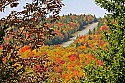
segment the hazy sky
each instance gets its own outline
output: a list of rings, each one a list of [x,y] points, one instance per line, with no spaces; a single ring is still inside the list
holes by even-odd
[[[105,14],[106,12],[107,14],[106,10],[105,10],[101,8],[95,4],[94,0],[63,0],[63,2],[65,5],[62,9],[62,10],[60,14],[60,15],[65,14],[73,13],[78,14],[84,13],[87,14],[94,14],[98,17],[103,17]]]
[[[72,13],[77,14],[94,14],[98,17],[102,17],[106,14],[104,13],[108,13],[106,11],[95,4],[94,0],[63,0],[63,2],[65,5],[62,9],[60,13],[60,15]],[[11,12],[9,11],[14,10],[21,11],[23,9],[23,5],[25,5],[24,1],[25,3],[25,0],[21,0],[19,1],[21,1],[17,8],[10,9],[10,8],[5,9],[5,12],[3,13],[0,12],[0,18],[4,17],[2,16],[6,16]],[[32,1],[30,0],[26,0],[27,1]]]

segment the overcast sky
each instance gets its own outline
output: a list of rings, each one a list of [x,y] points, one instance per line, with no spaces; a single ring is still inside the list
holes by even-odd
[[[60,15],[72,13],[75,14],[93,14],[94,16],[94,14],[98,17],[102,17],[106,14],[104,13],[108,13],[106,11],[95,4],[94,0],[63,0],[63,2],[65,5],[62,9],[60,13]],[[0,18],[4,17],[2,16],[6,16],[11,12],[9,11],[14,10],[21,11],[23,9],[23,5],[25,5],[24,1],[25,3],[25,0],[20,0],[21,1],[17,8],[9,9],[10,8],[5,9],[5,12],[3,13],[0,12]],[[28,0],[26,0],[27,2]],[[32,1],[30,0],[28,1]]]
[[[65,5],[62,9],[61,13],[60,14],[60,15],[72,13],[77,14],[82,14],[80,13],[85,14],[83,13],[88,14],[94,14],[98,17],[103,17],[105,14],[106,12],[107,14],[106,10],[105,10],[101,8],[95,4],[94,0],[63,0],[63,2]]]

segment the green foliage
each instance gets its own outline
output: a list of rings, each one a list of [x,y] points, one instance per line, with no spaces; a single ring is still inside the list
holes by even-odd
[[[85,36],[81,36],[77,38],[76,43],[71,45],[71,47],[65,48],[58,46],[60,45],[54,46],[44,46],[38,49],[33,50],[34,46],[25,46],[24,48],[23,46],[29,44],[29,45],[34,43],[42,45],[41,44],[39,40],[39,39],[43,39],[41,37],[49,36],[53,34],[48,34],[54,31],[47,23],[42,20],[31,18],[31,19],[35,21],[34,23],[30,22],[31,23],[37,25],[37,26],[28,27],[32,25],[28,23],[26,19],[24,22],[26,23],[24,25],[20,25],[24,23],[22,22],[20,23],[19,30],[21,31],[16,30],[14,31],[12,30],[16,28],[12,26],[8,26],[6,27],[11,27],[7,29],[15,39],[22,37],[25,40],[19,39],[23,41],[19,41],[21,42],[25,42],[23,45],[22,45],[23,49],[20,45],[15,44],[14,39],[9,43],[7,44],[8,45],[4,44],[0,47],[0,82],[5,83],[16,83],[20,82],[22,83],[29,82],[27,83],[33,82],[35,83],[40,82],[44,83],[52,81],[56,83],[60,81],[63,82],[67,83],[67,82],[71,83],[75,82],[82,83],[125,83],[125,5],[125,1],[123,0],[95,0],[97,4],[112,13],[113,14],[108,14],[105,18],[105,22],[108,27],[109,27],[109,31],[105,30],[104,30],[103,34],[96,33],[94,28],[93,33],[89,30],[89,35]],[[70,14],[66,16],[62,16],[60,20],[56,22],[58,26],[56,26],[55,30],[58,34],[51,40],[53,41],[47,41],[47,43],[51,44],[55,43],[56,44],[60,43],[65,40],[69,38],[72,34],[78,30],[83,29],[83,25],[87,24],[91,24],[92,22],[97,20],[96,18],[91,15],[81,15],[79,16]],[[24,36],[26,35],[20,36],[24,30],[24,34],[26,30],[27,31],[29,30],[29,32],[28,37],[30,34],[31,38]],[[0,40],[5,36],[3,32],[5,31],[1,29],[0,32]],[[31,42],[32,37],[36,35],[37,35],[39,41],[35,41],[38,39],[36,39]],[[15,18],[14,20],[10,20],[9,23],[14,23],[18,23],[18,19],[17,18],[15,22]],[[104,22],[100,22],[98,25],[97,31],[99,31],[100,27],[103,23]],[[17,7],[13,5],[15,3],[10,3],[7,5],[11,4],[11,7]],[[24,41],[29,38],[30,43],[30,44],[26,42]],[[41,26],[43,32],[40,32],[39,27]],[[1,19],[0,23],[8,24],[2,21]],[[35,20],[39,20],[42,23],[42,25],[37,21]],[[34,35],[31,35],[31,33],[35,33],[33,32],[37,33]],[[4,2],[1,6],[5,5],[6,2]],[[107,27],[101,27],[102,30]],[[66,27],[62,22],[66,23]],[[46,34],[42,34],[45,30]],[[51,7],[49,4],[47,8]],[[28,12],[33,13],[31,10]],[[58,19],[54,17],[54,21],[56,19]],[[27,24],[29,25],[27,26],[23,26]],[[23,11],[22,13],[27,13]],[[5,1],[9,1],[10,0],[5,0]],[[8,22],[8,20],[4,21]],[[47,81],[48,79],[49,77],[49,81]]]
[[[112,13],[113,14],[109,14],[105,17],[107,26],[109,26],[109,30],[108,32],[104,31],[103,34],[103,40],[108,41],[107,50],[103,50],[99,48],[95,51],[93,51],[98,57],[99,58],[105,63],[104,66],[99,69],[101,67],[97,67],[93,69],[93,66],[90,66],[86,67],[86,71],[89,77],[90,78],[86,80],[88,81],[98,83],[124,83],[125,81],[125,42],[124,44],[125,40],[125,5],[124,7],[125,1],[123,0],[95,0],[98,5]]]
[[[48,24],[48,26],[49,26],[54,29],[54,30],[56,34],[56,36],[55,36],[51,39],[46,41],[46,44],[49,45],[54,45],[59,44],[65,41],[66,41],[71,37],[73,36],[71,35],[78,31],[84,29],[84,26],[88,24],[91,24],[92,23],[97,21],[97,18],[94,16],[90,14],[88,15],[83,14],[85,15],[80,14],[82,15],[70,14],[70,15],[66,15],[60,16],[60,19],[52,24]],[[95,20],[96,18],[96,21]]]
[[[93,34],[92,33],[92,32],[89,28],[89,35]]]

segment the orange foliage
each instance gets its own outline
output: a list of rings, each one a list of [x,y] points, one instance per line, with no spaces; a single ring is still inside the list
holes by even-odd
[[[87,37],[85,36],[80,36],[80,39],[85,39]]]
[[[84,74],[84,72],[80,72],[77,74],[78,77],[82,77]]]
[[[86,45],[82,46],[77,47],[81,49],[86,49]]]
[[[66,62],[64,61],[59,58],[55,58],[55,61],[60,64],[64,64]]]
[[[20,48],[19,53],[24,53],[25,51],[30,49],[30,46],[25,46],[22,48]]]
[[[101,31],[105,31],[108,30],[108,27],[105,25],[101,26],[100,29]]]
[[[72,70],[74,67],[74,65],[70,64],[67,65],[68,70]]]
[[[75,61],[79,60],[79,56],[76,54],[72,54],[68,56],[68,57],[70,61]]]
[[[28,38],[29,34],[28,33],[24,34],[26,35],[26,40]]]
[[[61,67],[62,66],[54,66],[54,70],[59,73],[61,73],[62,72]]]
[[[101,60],[97,60],[96,63],[98,65],[103,65],[102,61]]]
[[[3,63],[4,63],[5,65],[7,60],[5,56],[4,58],[2,58]]]
[[[67,77],[69,75],[64,73],[60,76],[63,78]]]

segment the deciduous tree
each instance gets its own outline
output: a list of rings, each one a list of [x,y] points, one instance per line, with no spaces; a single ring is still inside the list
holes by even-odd
[[[107,82],[114,83],[124,83],[125,81],[125,42],[124,44],[125,40],[125,0],[95,0],[96,4],[105,9],[109,12],[111,13],[109,14],[105,17],[106,21],[105,21],[107,26],[109,26],[109,32],[105,31],[103,33],[104,40],[108,42],[107,49],[107,50],[98,49],[98,51],[96,51],[96,54],[102,59],[105,64],[105,66],[103,67],[99,67],[95,69],[92,68],[95,68],[91,65],[88,66],[90,67],[86,67],[89,69],[88,72],[90,78],[89,81],[101,83],[109,83]]]

